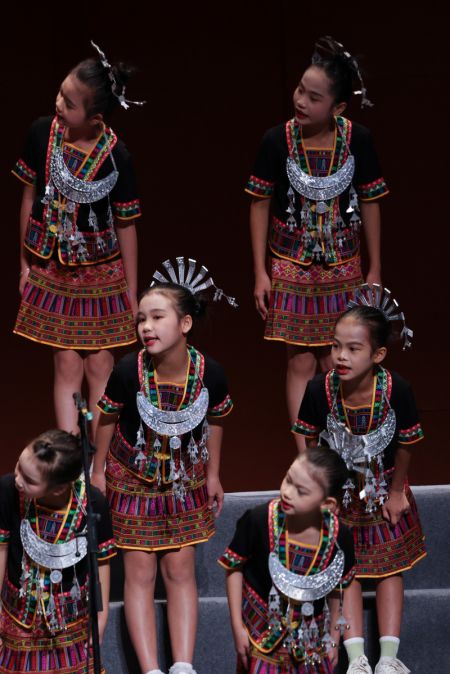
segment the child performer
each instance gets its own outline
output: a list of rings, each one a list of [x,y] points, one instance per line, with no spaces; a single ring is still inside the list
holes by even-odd
[[[19,288],[21,301],[14,332],[27,338],[54,347],[54,400],[57,426],[68,431],[77,430],[77,412],[73,403],[72,393],[80,389],[85,376],[89,387],[89,403],[94,406],[103,390],[113,365],[113,356],[108,349],[135,342],[134,315],[137,305],[137,243],[134,221],[141,214],[132,166],[127,148],[103,121],[117,104],[128,109],[130,101],[125,100],[125,85],[131,71],[122,65],[111,66],[95,44],[101,58],[82,61],[64,79],[57,94],[55,116],[38,118],[31,127],[22,157],[12,172],[25,183],[20,214],[21,267]]]
[[[289,416],[294,423],[308,379],[314,376],[318,362],[324,370],[329,368],[329,353],[335,321],[362,281],[360,255],[360,226],[364,228],[369,258],[368,282],[380,282],[380,213],[378,199],[389,192],[382,176],[369,131],[364,127],[341,116],[353,92],[362,94],[362,105],[369,105],[357,61],[332,37],[323,37],[316,43],[311,64],[303,74],[293,94],[295,118],[266,131],[246,190],[253,198],[250,211],[250,220],[255,278],[254,295],[258,312],[265,321],[265,338],[287,343],[287,400]],[[267,245],[270,253],[270,271],[266,266]],[[361,91],[352,91],[356,81]]]
[[[49,430],[36,437],[20,454],[14,473],[0,478],[0,573],[2,609],[0,616],[0,672],[85,674],[88,645],[88,567],[86,529],[86,501],[85,482],[80,476],[82,468],[82,448],[78,438],[62,430]],[[102,640],[108,614],[109,590],[109,559],[115,555],[110,517],[106,500],[95,487],[92,491],[92,509],[99,517],[97,533],[98,542],[99,576],[101,582],[103,610],[98,613],[99,635]],[[89,672],[93,672],[93,661],[91,657]]]
[[[238,656],[238,672],[247,671],[252,674],[331,674],[337,662],[337,648],[341,631],[348,627],[342,613],[342,588],[351,585],[344,593],[351,592],[354,558],[352,537],[349,531],[339,524],[335,511],[342,486],[348,475],[344,462],[333,451],[311,446],[292,463],[281,485],[280,497],[246,512],[238,522],[233,540],[218,562],[227,570],[227,589],[233,635]],[[333,591],[339,586],[341,593]]]
[[[294,430],[314,444],[322,430],[329,444],[339,453],[354,472],[346,484],[340,521],[352,528],[357,562],[356,578],[373,578],[376,582],[377,614],[381,648],[380,658],[374,674],[407,674],[410,670],[397,658],[403,605],[403,573],[425,556],[423,535],[414,499],[407,480],[412,445],[422,439],[423,435],[412,391],[408,383],[398,375],[383,368],[381,364],[386,355],[392,321],[403,320],[402,334],[408,347],[412,333],[404,324],[404,317],[388,290],[374,284],[372,288],[364,286],[357,293],[350,309],[341,316],[336,324],[332,353],[333,371],[315,376],[308,384]],[[372,672],[365,655],[362,634],[362,606],[361,587],[358,582],[359,590],[352,612],[360,618],[353,622],[346,645],[350,661],[349,674]]]
[[[170,669],[170,674],[195,674],[192,667],[198,611],[195,575],[195,544],[208,540],[214,534],[214,511],[217,517],[222,507],[223,493],[219,478],[219,466],[222,437],[222,418],[231,411],[232,405],[221,366],[186,342],[194,323],[205,311],[205,302],[197,294],[214,283],[203,266],[197,275],[195,260],[179,257],[177,271],[168,260],[163,264],[171,282],[161,273],[155,272],[156,282],[142,294],[137,315],[137,334],[143,346],[142,350],[125,356],[115,367],[99,405],[102,412],[96,440],[97,452],[94,458],[92,481],[105,492],[105,459],[106,463],[106,491],[112,511],[113,526],[118,546],[124,550],[125,581],[124,600],[128,629],[143,673],[160,674],[157,651],[154,600],[154,592],[158,552],[167,595],[167,608],[172,651],[175,662]],[[222,291],[216,288],[216,295],[222,296]],[[234,298],[226,298],[234,305]]]

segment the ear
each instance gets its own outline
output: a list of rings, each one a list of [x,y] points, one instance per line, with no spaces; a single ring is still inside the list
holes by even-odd
[[[188,315],[183,316],[181,320],[181,325],[183,334],[186,335],[191,329],[193,324],[193,320],[191,315],[187,314]]]
[[[378,364],[382,362],[386,356],[387,352],[387,348],[385,347],[380,347],[375,350],[375,351],[373,355],[373,363]]]
[[[321,506],[321,510],[329,510],[332,512],[336,512],[336,511],[338,507],[338,503],[336,498],[331,496],[329,496],[322,502]]]
[[[341,102],[333,107],[333,115],[336,116],[340,116],[344,112],[347,107],[347,103],[345,102]]]
[[[51,495],[55,496],[59,496],[66,492],[70,484],[71,483],[65,483],[67,484],[58,485],[51,489]]]
[[[89,117],[88,122],[90,126],[98,126],[99,124],[103,124],[103,114],[101,113],[97,113],[91,117]]]

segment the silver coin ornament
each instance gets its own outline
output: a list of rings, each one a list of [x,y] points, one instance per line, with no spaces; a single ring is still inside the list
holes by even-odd
[[[51,571],[50,575],[50,579],[53,584],[57,584],[61,582],[63,577],[62,572],[56,569]]]

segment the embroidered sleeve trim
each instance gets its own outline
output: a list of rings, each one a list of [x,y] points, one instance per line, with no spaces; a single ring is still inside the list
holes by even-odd
[[[243,567],[247,559],[247,558],[241,556],[229,548],[228,547],[225,551],[217,561],[222,566],[227,569],[238,569]]]
[[[341,582],[343,589],[344,589],[349,586],[356,574],[356,568],[354,565],[349,571],[346,575],[342,577]]]
[[[386,195],[389,191],[387,187],[386,183],[383,177],[382,177],[370,183],[364,184],[358,186],[358,192],[359,196],[362,201],[368,201],[376,199]]]
[[[417,424],[407,429],[399,430],[398,442],[401,444],[412,444],[421,440],[425,437],[420,423]]]
[[[34,186],[36,182],[36,172],[31,169],[21,158],[16,163],[16,164],[12,172],[15,176],[28,185]]]
[[[6,544],[9,542],[10,538],[10,533],[8,530],[4,530],[0,529],[0,544]]]
[[[219,404],[212,408],[208,410],[208,416],[215,417],[223,417],[229,414],[233,407],[233,403],[231,398],[229,394],[227,394],[226,398]]]
[[[114,539],[110,539],[98,545],[97,557],[99,561],[103,561],[112,557],[117,554],[116,547]]]
[[[308,438],[314,438],[318,436],[320,431],[319,427],[311,425],[299,419],[297,419],[291,430],[294,433],[303,435]]]
[[[262,197],[267,198],[272,196],[274,189],[274,182],[267,181],[259,178],[253,175],[251,175],[248,181],[245,191],[250,194],[254,196]]]
[[[105,414],[114,414],[121,411],[125,405],[123,403],[119,403],[115,402],[110,399],[104,394],[100,400],[97,404],[97,407]]]
[[[129,202],[113,202],[112,206],[114,215],[116,218],[126,220],[142,216],[140,202],[138,198]]]

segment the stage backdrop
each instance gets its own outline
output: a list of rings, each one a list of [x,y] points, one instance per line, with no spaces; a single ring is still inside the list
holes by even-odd
[[[126,2],[119,13],[111,3],[78,2],[70,10],[66,3],[17,4],[8,8],[8,21],[2,28],[1,118],[2,122],[1,187],[3,209],[2,260],[3,319],[1,336],[2,380],[1,426],[2,430],[1,473],[12,468],[19,451],[30,438],[54,424],[52,405],[52,350],[11,334],[18,303],[18,217],[22,186],[9,173],[23,146],[27,129],[35,117],[52,113],[59,84],[74,64],[91,53],[90,38],[101,45],[110,60],[126,59],[141,68],[128,89],[131,99],[147,99],[146,107],[118,110],[110,123],[132,150],[145,214],[139,223],[139,285],[143,289],[162,260],[180,255],[195,257],[210,269],[217,284],[238,299],[239,309],[217,304],[193,342],[224,364],[235,408],[226,423],[223,456],[223,485],[226,490],[275,489],[296,451],[286,415],[284,394],[285,346],[262,341],[263,325],[254,310],[252,266],[248,226],[249,201],[243,191],[263,130],[292,117],[291,95],[318,35],[332,34],[354,54],[363,54],[369,94],[376,107],[361,111],[355,101],[348,116],[371,127],[391,194],[382,202],[382,248],[383,280],[398,299],[415,334],[413,350],[405,354],[396,348],[387,361],[413,384],[426,436],[415,451],[410,474],[413,484],[450,482],[450,466],[447,457],[447,431],[450,415],[447,315],[449,258],[448,213],[449,108],[447,22],[430,8],[399,10],[397,17],[376,4],[272,1],[148,3],[144,19],[139,2]]]

